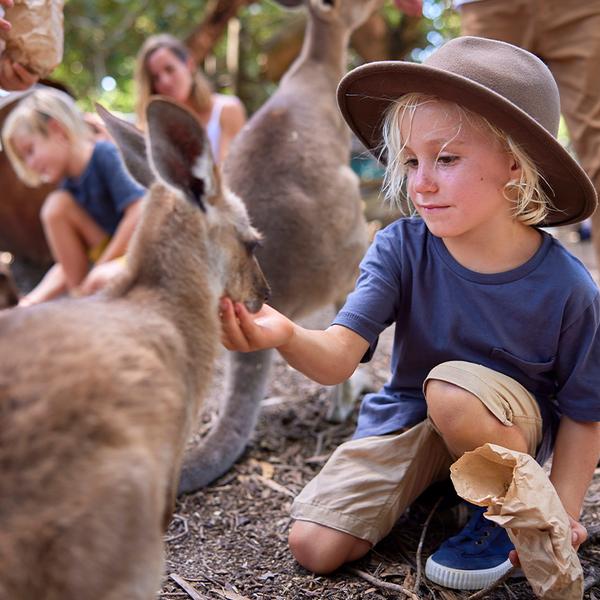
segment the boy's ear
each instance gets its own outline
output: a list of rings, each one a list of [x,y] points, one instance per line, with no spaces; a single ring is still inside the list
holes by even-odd
[[[148,162],[145,138],[141,131],[129,123],[114,116],[100,104],[96,103],[95,106],[98,113],[104,122],[110,134],[114,140],[120,151],[127,169],[134,179],[147,189],[151,186],[155,179]]]
[[[511,155],[510,170],[510,179],[516,181],[520,180],[521,176],[521,172],[522,170],[521,165],[517,158],[513,155]]]

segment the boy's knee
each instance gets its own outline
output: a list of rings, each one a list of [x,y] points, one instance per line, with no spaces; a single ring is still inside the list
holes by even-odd
[[[43,204],[40,211],[40,218],[43,223],[48,224],[65,218],[73,201],[71,195],[67,192],[63,190],[55,190],[48,195]]]
[[[359,559],[370,550],[371,544],[366,541],[328,527],[305,521],[296,521],[292,526],[288,539],[290,550],[300,565],[312,572],[318,574],[327,574],[333,572],[347,562]]]
[[[471,394],[462,388],[454,384],[440,380],[431,380],[427,382],[426,393],[426,400],[429,417],[440,431],[454,430],[455,428],[460,427],[463,420],[468,417],[468,406],[474,402],[479,403],[480,401]]]

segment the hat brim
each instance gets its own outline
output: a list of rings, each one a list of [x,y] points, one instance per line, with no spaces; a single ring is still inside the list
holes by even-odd
[[[380,61],[366,64],[353,70],[342,79],[338,87],[337,98],[342,115],[350,127],[365,146],[375,157],[385,162],[386,158],[382,150],[382,126],[386,109],[402,95],[413,92],[428,94],[456,103],[481,115],[513,138],[536,163],[544,179],[542,184],[554,207],[541,226],[565,225],[582,221],[594,213],[597,205],[597,196],[591,181],[579,165],[556,139],[545,128],[514,104],[492,90],[465,77],[423,64],[398,61]]]

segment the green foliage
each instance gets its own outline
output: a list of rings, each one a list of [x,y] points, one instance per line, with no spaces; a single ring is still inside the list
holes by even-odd
[[[201,21],[208,0],[161,1],[157,0],[67,0],[65,7],[65,50],[63,62],[53,73],[53,77],[72,89],[83,109],[90,109],[97,100],[113,110],[132,112],[134,103],[133,74],[136,53],[147,37],[155,33],[168,32],[184,40]],[[274,35],[299,17],[297,12],[284,11],[274,2],[264,0],[252,4],[240,11],[241,34],[240,39],[240,72],[237,79],[238,92],[251,113],[257,109],[273,91],[275,84],[266,80],[261,69],[264,49]],[[423,50],[440,43],[442,39],[455,36],[459,22],[453,12],[444,9],[445,0],[424,0],[426,17],[421,22],[420,47],[410,57],[417,61]],[[229,91],[233,83],[226,69],[226,42],[223,38],[214,50],[215,72],[213,78],[217,89]],[[403,36],[402,15],[391,2],[382,9],[393,38]],[[103,89],[103,79],[105,84],[113,83],[116,87],[111,90]]]
[[[133,96],[132,79],[136,53],[143,42],[151,33],[168,32],[184,38],[201,20],[206,0],[185,1],[129,0],[67,0],[65,7],[65,49],[63,62],[52,76],[67,85],[79,99],[82,106],[90,107],[94,101],[100,100],[116,110],[131,111],[133,107]],[[101,82],[106,75],[115,79],[117,86],[113,92],[103,92]]]

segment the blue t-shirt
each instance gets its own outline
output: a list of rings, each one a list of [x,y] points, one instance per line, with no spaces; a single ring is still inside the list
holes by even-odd
[[[455,261],[440,238],[433,236],[420,218],[399,219],[379,232],[363,259],[356,287],[333,322],[352,329],[372,345],[363,360],[370,359],[382,331],[391,324],[396,323],[390,378],[380,392],[364,396],[355,437],[387,434],[425,419],[426,406],[422,391],[423,380],[433,367],[445,361],[462,360],[483,365],[512,377],[536,396],[543,416],[545,434],[551,431],[561,413],[579,421],[600,421],[600,302],[598,288],[585,267],[548,233],[544,232],[541,246],[532,258],[516,269],[496,274],[480,274],[465,268]]]
[[[146,190],[135,182],[125,169],[115,144],[108,141],[98,141],[95,145],[91,158],[83,173],[78,178],[67,178],[61,182],[59,187],[71,193],[77,202],[107,234],[113,235],[128,205],[142,197]]]

